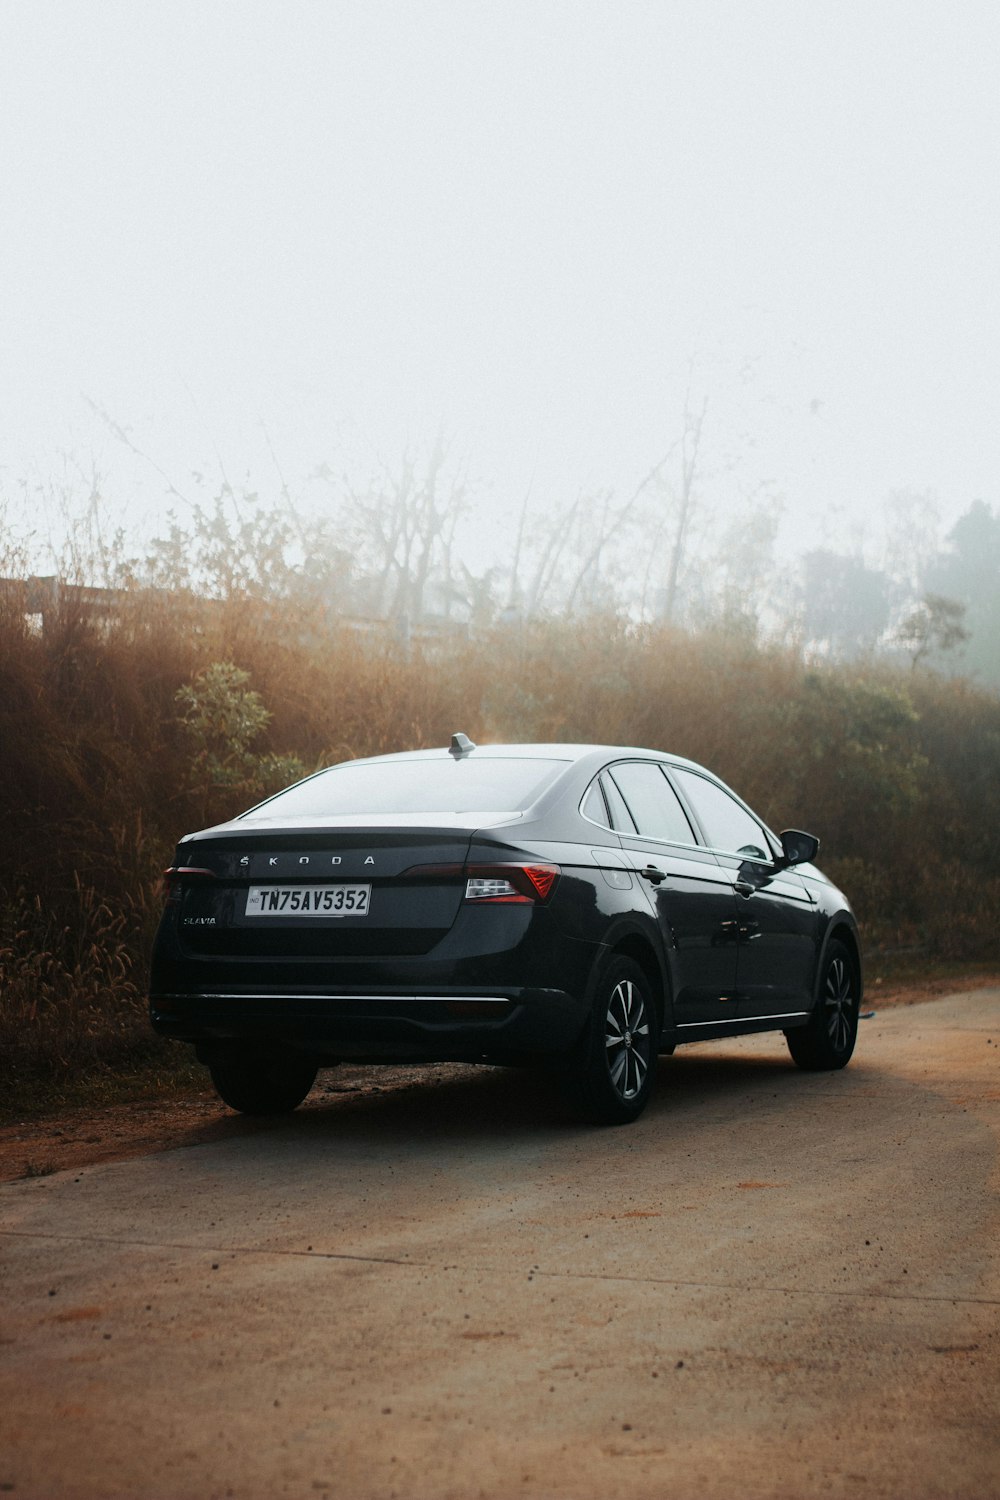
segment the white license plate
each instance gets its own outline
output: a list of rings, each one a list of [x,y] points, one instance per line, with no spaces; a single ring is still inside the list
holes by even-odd
[[[252,886],[248,892],[245,914],[252,917],[357,917],[367,915],[371,888],[369,884]]]

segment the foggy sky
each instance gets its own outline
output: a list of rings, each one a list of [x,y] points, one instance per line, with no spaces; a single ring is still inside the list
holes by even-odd
[[[1000,45],[1000,7],[972,0],[851,3],[449,0],[258,3],[254,0],[0,0],[0,476],[6,489],[59,472],[63,454],[100,469],[109,505],[155,518],[170,505],[162,478],[115,440],[84,398],[106,409],[185,491],[191,470],[278,491],[277,467],[304,504],[314,492],[305,477],[322,461],[358,474],[444,432],[477,478],[486,515],[509,514],[529,485],[539,508],[593,486],[629,491],[676,437],[687,387],[710,403],[706,439],[721,502],[734,504],[762,479],[786,499],[785,527],[835,544],[860,533],[891,489],[934,490],[952,518],[975,498],[1000,499]]]

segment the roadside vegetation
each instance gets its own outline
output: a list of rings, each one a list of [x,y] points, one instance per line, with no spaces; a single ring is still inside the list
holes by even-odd
[[[445,743],[460,728],[478,742],[543,739],[661,746],[706,763],[737,788],[775,827],[804,826],[822,839],[821,865],[851,894],[871,954],[923,970],[993,961],[1000,896],[1000,700],[995,692],[930,669],[926,659],[956,621],[931,600],[917,620],[909,655],[837,657],[795,632],[766,632],[743,614],[721,612],[705,623],[641,619],[611,609],[605,594],[578,595],[556,613],[537,608],[500,608],[484,586],[459,618],[439,617],[431,630],[417,595],[434,573],[413,537],[404,565],[371,556],[364,578],[346,545],[298,548],[289,521],[256,512],[237,527],[220,508],[197,516],[186,534],[176,524],[140,568],[111,546],[78,551],[62,576],[115,588],[97,598],[65,588],[44,606],[13,588],[0,595],[0,1076],[8,1099],[29,1088],[66,1089],[81,1075],[163,1068],[166,1045],[150,1036],[145,1017],[146,962],[160,907],[159,877],[180,834],[230,816],[290,780],[336,759]],[[25,560],[10,555],[0,567],[7,578],[27,578]],[[358,618],[365,598],[375,613]]]

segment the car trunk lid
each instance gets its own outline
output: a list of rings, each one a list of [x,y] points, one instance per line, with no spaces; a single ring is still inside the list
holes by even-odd
[[[203,835],[181,842],[171,880],[171,899],[179,903],[178,925],[183,944],[195,952],[239,955],[340,956],[425,954],[453,927],[464,891],[462,875],[473,830],[453,828],[350,827],[243,831]]]

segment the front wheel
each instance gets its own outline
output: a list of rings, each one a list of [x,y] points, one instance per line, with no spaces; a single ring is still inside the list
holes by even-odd
[[[816,1071],[843,1068],[851,1058],[856,1042],[860,1004],[860,982],[853,956],[842,942],[835,940],[830,943],[824,962],[824,971],[816,1006],[807,1026],[786,1032],[786,1039],[793,1061],[802,1069]]]
[[[639,965],[628,958],[616,957],[606,966],[598,983],[591,1015],[582,1037],[569,1062],[566,1081],[571,1102],[584,1121],[597,1124],[620,1124],[634,1121],[646,1106],[652,1089],[659,1033],[656,1008],[649,979]]]
[[[318,1069],[315,1061],[302,1054],[276,1049],[272,1051],[235,1051],[217,1055],[208,1062],[213,1084],[220,1098],[234,1110],[252,1115],[271,1115],[291,1112],[305,1099],[315,1080]]]

